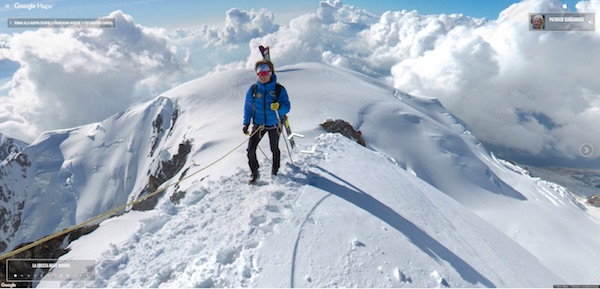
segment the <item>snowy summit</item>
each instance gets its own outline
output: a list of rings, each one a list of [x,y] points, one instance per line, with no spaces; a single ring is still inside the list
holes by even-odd
[[[278,176],[269,177],[270,161],[259,152],[261,179],[258,185],[247,185],[249,175],[242,124],[244,95],[257,76],[250,70],[238,70],[211,74],[171,89],[155,99],[100,122],[66,130],[48,132],[1,163],[4,229],[1,233],[7,252],[22,243],[30,242],[82,222],[170,184],[161,198],[143,208],[134,208],[101,222],[99,228],[69,244],[61,260],[95,260],[94,281],[53,281],[48,276],[36,284],[40,287],[501,287],[546,287],[563,284],[600,284],[600,222],[563,187],[529,176],[524,169],[499,159],[485,149],[460,120],[453,116],[435,99],[413,97],[362,74],[322,64],[304,63],[276,68],[278,81],[286,87],[291,103],[290,122],[294,131],[306,137],[297,139],[291,160],[282,144],[282,165]],[[336,133],[326,133],[319,125],[329,119],[343,119],[362,131],[366,148]],[[261,147],[269,156],[268,141],[262,140]],[[224,159],[208,166],[231,151]]]

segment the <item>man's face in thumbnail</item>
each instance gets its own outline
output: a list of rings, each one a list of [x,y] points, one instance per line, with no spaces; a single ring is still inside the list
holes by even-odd
[[[539,17],[535,17],[533,20],[533,25],[534,29],[541,29],[543,21],[542,18]]]

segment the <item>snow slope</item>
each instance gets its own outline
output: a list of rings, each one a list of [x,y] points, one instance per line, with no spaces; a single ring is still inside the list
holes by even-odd
[[[35,240],[67,227],[77,224],[125,203],[141,194],[147,187],[149,174],[154,174],[165,154],[160,154],[159,143],[177,149],[177,145],[168,141],[168,131],[173,122],[176,111],[171,100],[164,98],[157,98],[156,100],[114,116],[102,122],[71,129],[44,133],[30,145],[24,148],[21,154],[9,156],[1,166],[3,176],[2,191],[8,195],[6,205],[3,204],[2,217],[6,219],[12,218],[11,227],[5,226],[0,234],[10,249],[19,244]]]
[[[292,155],[296,164],[292,166],[282,144],[283,174],[257,188],[244,185],[248,174],[244,147],[202,172],[166,191],[165,196],[186,192],[180,204],[173,204],[166,196],[142,218],[125,215],[103,222],[97,231],[71,244],[72,251],[62,258],[91,258],[97,260],[97,279],[93,286],[374,286],[545,287],[560,283],[599,283],[600,225],[564,188],[526,175],[522,170],[490,155],[470,132],[436,100],[412,97],[361,74],[321,64],[304,63],[277,69],[279,81],[285,86],[292,100],[291,124],[294,130],[305,135]],[[8,189],[26,192],[21,210],[29,221],[17,227],[10,246],[60,230],[152,190],[151,176],[173,183],[207,165],[245,141],[241,129],[243,97],[256,76],[247,69],[212,74],[174,88],[159,97],[99,123],[63,131],[46,133],[23,151],[32,164],[22,167],[14,159],[4,164],[1,171],[9,176]],[[341,118],[361,130],[369,148],[364,148],[323,132],[318,125],[328,118]],[[123,235],[113,242],[102,233],[102,228],[116,228]],[[190,143],[192,147],[182,160],[181,144]],[[263,175],[268,175],[268,160],[261,159]],[[176,162],[181,169],[171,173],[165,171]],[[300,154],[300,150],[316,149],[315,155]],[[41,209],[48,217],[41,225]]]
[[[314,155],[299,155],[294,165],[287,165],[278,176],[257,187],[245,185],[246,173],[240,170],[216,181],[198,182],[189,187],[190,194],[178,206],[165,199],[146,219],[132,221],[126,215],[103,223],[101,227],[112,227],[114,231],[129,223],[141,223],[128,240],[115,240],[111,246],[102,231],[94,232],[71,245],[72,251],[62,259],[97,259],[97,281],[88,283],[67,283],[60,286],[127,287],[239,287],[243,286],[262,287],[436,287],[442,285],[456,287],[508,287],[516,285],[527,287],[546,286],[565,283],[539,263],[535,257],[457,202],[396,165],[386,156],[366,149],[336,134],[324,134],[313,141],[317,148]],[[96,256],[95,247],[111,247],[104,254]],[[53,281],[40,285],[57,286]]]

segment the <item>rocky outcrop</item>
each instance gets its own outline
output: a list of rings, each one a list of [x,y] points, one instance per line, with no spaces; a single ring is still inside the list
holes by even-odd
[[[596,195],[592,196],[587,199],[587,203],[591,205],[596,207],[600,207],[600,195]]]
[[[165,182],[177,174],[184,166],[188,155],[191,151],[191,144],[188,139],[179,145],[178,153],[172,156],[172,158],[166,161],[161,161],[160,169],[149,177],[148,185],[146,188],[146,194],[150,194],[155,191]],[[158,202],[158,200],[162,197],[163,193],[159,193],[143,201],[133,205],[132,209],[142,211],[152,210]]]
[[[15,150],[3,161],[5,162],[2,168],[0,168],[0,191],[0,229],[2,237],[0,240],[0,252],[6,250],[9,243],[16,234],[21,226],[23,210],[25,206],[27,191],[23,190],[16,190],[10,185],[27,178],[27,171],[32,165],[27,154],[22,151]],[[16,173],[10,174],[11,170]],[[20,171],[20,176],[18,175],[17,171]]]
[[[351,124],[343,120],[337,119],[339,120],[328,120],[324,123],[320,124],[322,128],[329,132],[340,133],[350,139],[354,140],[363,146],[366,146],[366,143],[362,136],[361,130],[356,131]]]
[[[155,152],[165,133],[168,128],[168,135],[170,136],[176,123],[179,116],[179,111],[176,107],[174,103],[170,100],[166,98],[158,98],[157,102],[164,101],[164,106],[162,111],[156,117],[152,123],[152,147],[149,155],[150,157],[154,156]],[[165,119],[168,121],[165,124]]]

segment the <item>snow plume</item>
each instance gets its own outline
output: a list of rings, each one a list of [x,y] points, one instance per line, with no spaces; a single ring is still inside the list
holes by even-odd
[[[0,59],[20,64],[11,81],[8,96],[4,96],[0,105],[0,129],[15,137],[31,142],[41,131],[75,126],[101,120],[113,114],[124,110],[135,102],[161,92],[176,82],[177,76],[183,62],[178,60],[176,48],[169,43],[165,30],[145,27],[135,24],[133,18],[119,11],[109,14],[117,20],[117,29],[63,29],[59,30],[41,29],[11,35],[2,35],[2,44],[0,48]]]
[[[223,28],[219,27],[211,28],[204,26],[200,34],[201,38],[208,44],[214,45],[235,44],[246,42],[253,38],[261,36],[266,34],[275,32],[279,29],[279,25],[274,23],[275,14],[265,9],[257,11],[243,11],[236,8],[232,8],[226,12],[226,22]]]

